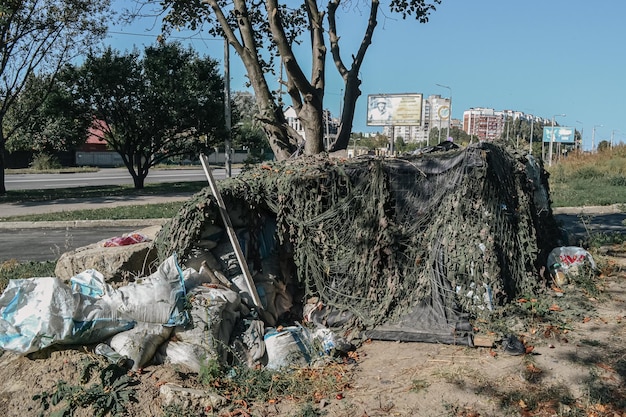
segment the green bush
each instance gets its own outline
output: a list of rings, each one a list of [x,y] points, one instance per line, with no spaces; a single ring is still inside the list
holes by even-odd
[[[31,262],[21,263],[14,259],[0,262],[0,292],[4,291],[10,279],[18,279],[36,277],[42,277],[55,276],[54,274],[56,263],[51,261],[43,262]]]
[[[611,177],[609,180],[609,184],[613,186],[626,186],[626,175],[619,175],[617,176]]]
[[[33,160],[30,165],[31,168],[35,170],[42,170],[57,169],[61,168],[61,165],[57,158],[51,155],[41,153],[43,154],[38,154],[34,156]]]
[[[595,179],[602,178],[603,174],[599,170],[592,166],[584,166],[572,174],[573,179]]]

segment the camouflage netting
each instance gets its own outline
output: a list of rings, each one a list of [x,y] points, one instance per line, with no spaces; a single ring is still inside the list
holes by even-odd
[[[534,293],[544,282],[541,274],[548,252],[557,245],[558,230],[550,208],[546,172],[533,158],[492,144],[480,143],[465,148],[397,158],[363,157],[345,160],[321,156],[259,166],[219,183],[219,188],[235,227],[246,229],[251,237],[247,257],[251,270],[262,270],[267,252],[267,239],[262,236],[269,226],[275,233],[277,243],[272,249],[280,266],[279,278],[302,288],[302,300],[314,296],[335,310],[349,312],[353,320],[343,326],[370,332],[368,337],[399,340],[452,341],[460,331],[468,331],[463,314],[478,318],[522,294]],[[163,227],[155,241],[161,260],[177,252],[182,260],[197,250],[196,243],[208,224],[223,225],[216,202],[208,187],[189,200],[174,218]]]

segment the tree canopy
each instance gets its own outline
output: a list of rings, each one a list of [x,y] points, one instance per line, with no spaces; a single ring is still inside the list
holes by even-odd
[[[71,151],[85,143],[88,130],[92,123],[91,112],[84,101],[79,100],[73,87],[74,81],[72,77],[73,70],[65,68],[55,76],[49,75],[30,75],[18,97],[5,116],[5,128],[13,133],[7,141],[6,147],[8,151],[33,150],[40,153],[51,154],[58,151]]]
[[[219,0],[162,0],[165,35],[173,28],[186,27],[195,30],[206,28],[212,35],[224,37],[243,62],[258,105],[257,118],[260,122],[277,159],[285,159],[302,149],[307,154],[345,149],[349,143],[357,101],[360,95],[361,69],[378,22],[380,0],[356,0],[350,1],[330,0],[325,8],[320,8],[316,0],[306,0],[281,4],[276,0],[261,2],[238,0],[227,2]],[[344,82],[341,119],[336,139],[324,148],[323,104],[326,84],[326,61],[328,50],[335,68]],[[269,77],[275,77],[274,61],[278,57],[286,75],[280,82],[285,88],[305,132],[305,139],[290,128],[285,117],[279,95],[270,88]],[[442,0],[390,0],[388,4],[391,13],[398,13],[403,19],[413,18],[422,23],[427,22],[430,14]],[[369,14],[362,15],[367,24],[361,35],[349,26],[342,33],[338,25],[337,12],[352,13],[352,9],[364,5],[369,8]],[[347,55],[340,48],[341,37],[361,36],[359,49]],[[308,59],[296,54],[294,47],[305,44],[300,36],[308,33]],[[311,63],[308,72],[303,63],[309,59]]]
[[[217,62],[209,58],[201,58],[190,49],[184,49],[178,44],[163,44],[147,47],[142,56],[137,50],[123,55],[109,47],[101,56],[89,55],[74,77],[79,83],[79,90],[92,109],[98,133],[112,148],[120,154],[133,179],[136,188],[143,188],[144,181],[151,167],[172,157],[196,153],[203,148],[217,144],[225,134],[223,83],[217,67]]]
[[[21,92],[34,74],[47,74],[50,88],[57,73],[64,64],[87,51],[99,42],[106,32],[110,1],[104,0],[95,2],[90,0],[5,0],[0,3],[0,195],[6,193],[4,178],[5,163],[4,158],[6,141],[26,122],[13,123],[10,127],[5,125],[5,116],[16,103]],[[30,104],[33,111],[45,101],[49,90],[44,84],[39,101],[34,99]]]

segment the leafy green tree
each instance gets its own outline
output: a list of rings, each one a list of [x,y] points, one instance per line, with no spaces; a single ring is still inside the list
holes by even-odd
[[[260,123],[255,117],[257,109],[254,97],[250,92],[240,92],[234,92],[232,100],[233,113],[240,121],[233,126],[233,145],[237,147],[250,149],[249,150],[254,160],[261,160],[264,156],[265,150],[269,149],[269,143]]]
[[[326,59],[329,51],[335,68],[344,81],[341,119],[336,138],[328,147],[329,151],[345,149],[349,143],[357,100],[361,94],[361,70],[381,13],[379,0],[357,2],[330,0],[325,8],[320,8],[317,1],[309,0],[281,4],[276,0],[261,2],[242,0],[227,2],[219,0],[162,0],[160,4],[165,15],[165,33],[173,28],[186,27],[196,30],[206,26],[210,34],[225,38],[244,64],[258,107],[257,115],[277,159],[287,159],[304,140],[304,153],[310,155],[324,151],[323,103],[326,84]],[[287,78],[281,80],[305,131],[306,141],[290,128],[284,115],[280,95],[270,88],[269,80],[276,78],[273,63],[278,56]],[[441,0],[391,0],[389,4],[391,13],[397,13],[403,18],[412,17],[422,23],[427,22],[430,13]],[[356,10],[368,10],[362,17],[366,27],[360,35],[351,27],[346,27],[343,33],[339,31],[337,15],[341,12],[356,14]],[[294,47],[301,45],[300,35],[308,31],[310,54],[304,60],[297,59]],[[354,36],[361,36],[358,50],[347,54],[340,50],[341,40]],[[310,60],[309,69],[303,65]]]
[[[147,47],[142,57],[137,50],[123,55],[109,48],[101,56],[89,55],[83,65],[77,70],[76,79],[83,97],[90,105],[98,122],[102,137],[110,147],[119,153],[133,179],[135,188],[143,188],[145,179],[151,167],[170,158],[199,152],[205,147],[213,147],[225,136],[223,81],[219,74],[217,61],[207,58],[201,58],[190,49],[184,49],[178,44],[162,44],[154,47]]]
[[[6,146],[8,151],[27,150],[33,150],[42,154],[52,154],[58,151],[69,151],[74,150],[85,142],[88,130],[92,122],[92,117],[88,107],[76,97],[75,91],[72,87],[73,81],[71,77],[72,72],[65,68],[55,77],[48,75],[31,75],[25,84],[23,89],[6,115],[5,124],[13,133]]]
[[[405,142],[403,137],[397,137],[394,143],[394,148],[396,152],[402,152],[406,151],[407,146]]]
[[[5,149],[7,140],[27,121],[13,123],[10,127],[5,125],[5,117],[17,101],[26,84],[34,74],[48,74],[51,82],[61,67],[99,43],[105,34],[110,4],[109,0],[96,1],[86,0],[3,0],[0,4],[0,195],[6,194],[5,179]],[[31,106],[32,112],[45,101],[49,89],[43,88],[40,102],[34,99]]]
[[[609,141],[605,140],[601,140],[598,144],[597,147],[597,151],[601,152],[605,151],[610,150],[610,145]]]

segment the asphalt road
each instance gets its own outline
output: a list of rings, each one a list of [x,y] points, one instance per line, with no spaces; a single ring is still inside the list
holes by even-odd
[[[8,228],[0,222],[0,263],[6,260],[13,259],[20,261],[55,261],[61,253],[137,230],[147,226],[146,222],[141,223],[130,221],[126,225],[104,226],[94,223],[78,226],[73,224],[59,225],[55,227],[38,227],[32,224],[27,227],[18,227]],[[577,242],[585,239],[590,235],[598,233],[626,233],[626,213],[605,213],[581,215],[577,213],[556,213],[556,218],[562,228],[567,231],[573,245],[577,246]]]
[[[130,226],[115,226],[113,227],[63,227],[32,229],[34,228],[0,229],[0,263],[10,259],[15,259],[21,262],[36,261],[34,262],[57,261],[61,254],[99,241],[131,232],[138,228]]]
[[[51,174],[12,174],[6,175],[5,184],[7,190],[14,190],[68,188],[87,186],[110,185],[133,185],[133,180],[126,168],[103,168],[95,172],[86,172]],[[205,173],[200,166],[187,169],[151,169],[144,183],[182,182],[197,181],[206,181]],[[211,172],[216,180],[226,178],[226,170],[222,168],[216,168]],[[236,176],[240,169],[232,168],[231,174]]]
[[[0,222],[0,263],[13,258],[19,261],[54,261],[63,253],[74,249],[137,230],[149,224],[145,220],[111,222],[63,223],[45,225],[41,223],[27,224],[10,224]],[[626,213],[620,212],[617,207],[555,209],[557,221],[570,237],[570,245],[597,233],[626,233]],[[70,199],[41,203],[0,204],[0,217],[16,215],[130,204],[145,204],[164,201],[181,201],[187,199],[188,195],[163,197],[147,196],[141,198],[113,197],[75,201]],[[71,187],[81,185],[115,184],[113,181],[128,180],[128,173],[121,169],[104,169],[95,173],[65,174],[48,175],[44,174],[8,175],[6,179],[7,188],[19,189],[53,187]],[[186,170],[156,170],[149,175],[150,180],[156,182],[206,180],[203,169],[193,169]],[[225,177],[225,170],[217,168],[212,173],[217,180]],[[233,175],[239,172],[233,169]]]

